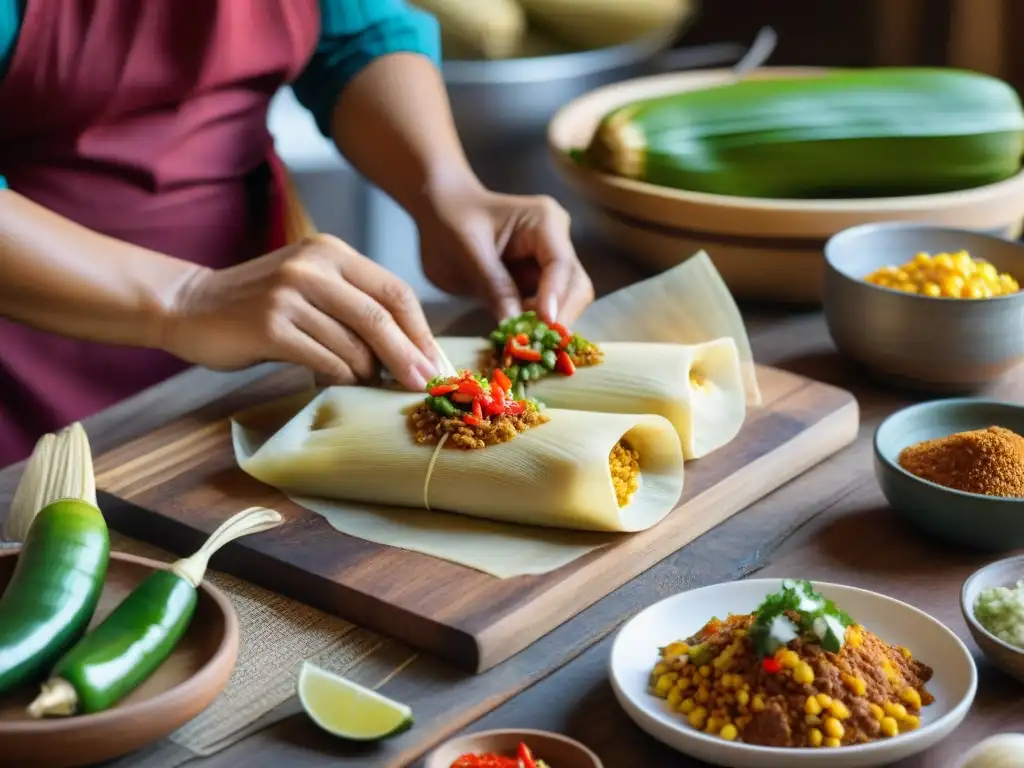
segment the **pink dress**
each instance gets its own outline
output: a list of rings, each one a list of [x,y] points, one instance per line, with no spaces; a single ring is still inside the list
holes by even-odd
[[[317,46],[320,19],[317,0],[258,1],[237,0],[29,0],[10,69],[0,84],[0,114],[12,116],[0,123],[0,170],[13,190],[66,217],[107,235],[213,268],[223,268],[280,246],[280,169],[266,125],[267,105],[278,88],[299,74]],[[29,455],[38,436],[102,410],[185,369],[186,363],[159,351],[101,345],[59,337],[0,319],[0,468]]]

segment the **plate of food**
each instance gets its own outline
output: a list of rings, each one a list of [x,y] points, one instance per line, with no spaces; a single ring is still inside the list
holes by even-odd
[[[958,727],[970,709],[977,689],[977,672],[969,651],[953,632],[930,616],[893,598],[848,586],[786,579],[752,579],[709,586],[672,596],[640,612],[619,631],[610,654],[610,677],[617,700],[632,720],[648,734],[683,753],[717,765],[750,768],[795,768],[799,766],[858,768],[892,763],[931,748]]]

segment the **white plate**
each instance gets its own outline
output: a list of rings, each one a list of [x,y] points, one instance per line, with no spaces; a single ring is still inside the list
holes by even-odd
[[[922,710],[920,729],[867,744],[828,749],[762,747],[723,740],[692,729],[678,712],[670,712],[664,700],[647,693],[649,674],[658,659],[658,648],[696,633],[711,617],[753,612],[768,594],[781,590],[782,579],[752,579],[714,585],[671,596],[639,613],[619,630],[610,655],[610,678],[617,700],[632,720],[651,736],[687,755],[715,764],[732,768],[871,768],[896,762],[931,748],[958,727],[969,710],[977,689],[977,674],[973,659],[964,644],[940,622],[913,607],[883,595],[847,586],[813,582],[814,589],[832,600],[866,628],[887,642],[909,648],[916,658],[934,669],[934,676],[927,686],[936,701]]]

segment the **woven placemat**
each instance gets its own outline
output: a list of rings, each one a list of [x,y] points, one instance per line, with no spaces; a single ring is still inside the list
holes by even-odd
[[[299,705],[284,707],[280,706],[294,697],[301,662],[308,660],[373,689],[394,677],[416,657],[414,650],[336,618],[223,573],[208,571],[207,578],[229,597],[240,619],[240,646],[238,660],[227,687],[209,708],[163,741],[109,764],[118,768],[176,768],[197,757],[209,756],[300,710]],[[112,550],[168,562],[176,559],[171,553],[111,531]]]

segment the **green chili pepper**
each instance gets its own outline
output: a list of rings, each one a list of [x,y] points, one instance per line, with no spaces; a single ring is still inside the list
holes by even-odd
[[[525,364],[520,366],[518,380],[521,382],[525,382],[530,380],[531,376],[530,364]]]
[[[531,380],[538,380],[544,376],[544,371],[543,366],[539,363],[531,363],[527,366],[530,372],[530,376]]]
[[[520,373],[520,367],[517,365],[512,365],[504,370],[504,372],[510,381],[514,382],[518,380]]]
[[[542,342],[549,329],[547,325],[543,323],[538,323],[535,327],[533,331],[533,339],[538,342]]]
[[[458,411],[452,402],[444,397],[434,397],[430,399],[432,408],[438,413],[443,416],[452,417],[458,415]]]
[[[550,371],[554,370],[556,363],[556,355],[554,351],[550,349],[545,349],[542,354],[542,363],[546,369]]]
[[[499,330],[495,330],[489,336],[490,340],[495,347],[503,347],[507,342],[507,334]]]
[[[526,395],[525,384],[520,380],[513,384],[512,393],[513,391],[513,397],[517,400],[526,400]]]
[[[561,335],[556,331],[549,329],[543,334],[542,342],[545,347],[556,348],[560,345],[561,339]]]

